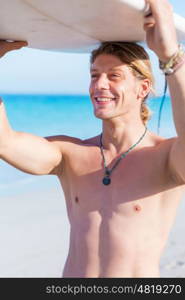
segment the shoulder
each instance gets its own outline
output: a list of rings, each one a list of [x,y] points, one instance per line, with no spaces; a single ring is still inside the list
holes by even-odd
[[[96,145],[96,138],[82,139],[75,137],[63,135],[56,135],[58,136],[53,136],[45,137],[48,141],[54,144],[58,149],[62,155],[62,167],[63,171],[62,173],[64,177],[65,175],[65,167],[68,165],[72,165],[73,167],[77,164],[81,163],[81,159],[83,158],[90,153],[92,149],[91,147]]]
[[[179,155],[172,155],[174,151],[175,146],[178,142],[178,137],[164,138],[159,137],[154,135],[153,137],[154,139],[154,143],[155,145],[153,149],[155,149],[153,157],[155,159],[156,165],[162,172],[166,181],[174,186],[184,185],[184,183],[180,178],[177,173],[173,170],[172,170],[170,162],[171,162],[172,158],[172,157],[176,156],[175,159],[175,166],[177,166],[178,157],[177,156]],[[181,160],[180,165],[182,165],[182,161]]]
[[[168,138],[163,137],[156,134],[152,132],[150,132],[149,138],[151,143],[154,147],[155,150],[164,151],[164,153],[168,153],[168,152],[176,140],[177,139],[176,137]]]
[[[147,144],[148,147],[145,148],[146,153],[148,153],[150,160],[155,161],[155,165],[156,169],[161,170],[161,172],[163,172],[167,175],[166,171],[167,171],[168,162],[169,158],[169,154],[176,140],[176,137],[168,138],[163,137],[155,134],[156,133],[149,132],[149,134]]]
[[[168,165],[169,157],[171,150],[173,146],[177,140],[177,137],[166,138],[161,136],[159,136],[153,133],[150,133],[150,138],[152,147],[151,148],[154,157],[163,167],[164,165],[164,170]]]

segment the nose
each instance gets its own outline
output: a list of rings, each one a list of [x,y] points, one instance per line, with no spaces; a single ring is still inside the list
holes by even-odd
[[[96,79],[95,84],[95,88],[98,90],[105,89],[109,89],[109,81],[106,75],[107,74],[102,74]]]

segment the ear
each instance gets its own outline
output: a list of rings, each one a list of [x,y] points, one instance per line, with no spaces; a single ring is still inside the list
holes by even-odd
[[[144,79],[139,81],[138,95],[138,99],[141,100],[142,100],[150,93],[151,89],[151,83],[149,79]]]

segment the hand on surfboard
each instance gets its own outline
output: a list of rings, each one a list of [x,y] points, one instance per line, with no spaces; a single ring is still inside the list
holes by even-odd
[[[4,56],[7,52],[14,50],[17,50],[22,48],[23,47],[27,46],[29,44],[25,41],[14,41],[16,42],[12,41],[0,40],[0,57]]]
[[[171,56],[176,52],[178,48],[178,44],[175,26],[173,16],[173,10],[171,4],[166,0],[145,0],[149,4],[151,13],[147,17],[147,14],[144,19],[144,29],[146,32],[146,39],[148,47],[155,52],[158,57],[161,61],[168,61]]]

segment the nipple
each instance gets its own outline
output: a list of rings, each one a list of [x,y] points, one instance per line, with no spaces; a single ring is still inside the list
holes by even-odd
[[[136,204],[135,206],[134,204],[134,209],[136,212],[140,212],[142,208],[141,207],[140,205]]]
[[[78,203],[79,203],[79,200],[77,196],[75,198],[75,202]]]

